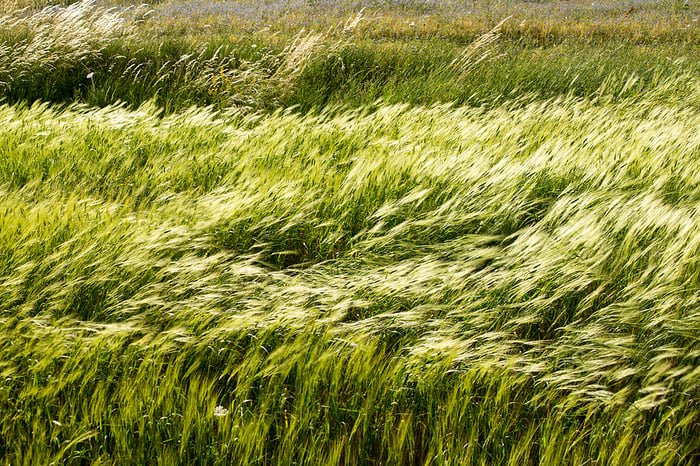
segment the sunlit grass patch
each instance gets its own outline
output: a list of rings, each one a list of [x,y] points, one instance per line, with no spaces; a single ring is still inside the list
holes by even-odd
[[[694,166],[700,144],[698,107],[660,99],[669,86],[680,86],[697,99],[697,83],[687,81],[662,83],[644,97],[512,101],[494,108],[392,105],[332,109],[304,114],[284,110],[264,115],[197,108],[165,116],[151,103],[136,111],[117,106],[94,110],[77,105],[60,110],[44,106],[0,106],[0,303],[1,358],[0,421],[1,456],[41,462],[64,460],[277,463],[288,460],[332,464],[369,461],[446,463],[525,462],[685,463],[697,453],[697,320],[700,181]]]

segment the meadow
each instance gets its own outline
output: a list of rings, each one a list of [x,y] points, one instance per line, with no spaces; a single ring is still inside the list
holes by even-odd
[[[0,18],[0,409],[0,464],[387,464],[391,465],[526,464],[692,464],[700,461],[700,151],[700,5],[694,2],[474,1],[169,1],[141,6],[118,0],[79,3],[26,0],[3,3]]]

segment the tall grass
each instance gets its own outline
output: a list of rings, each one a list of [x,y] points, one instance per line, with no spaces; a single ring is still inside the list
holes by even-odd
[[[376,105],[299,114],[281,111],[266,115],[195,108],[160,119],[153,103],[132,112],[121,107],[52,109],[44,105],[0,107],[0,168],[0,454],[8,463],[91,462],[97,463],[364,464],[600,463],[688,464],[698,459],[698,271],[700,178],[694,168],[700,148],[698,107],[660,100],[669,82],[643,99],[563,98],[537,102],[515,101],[494,109]],[[684,81],[697,101],[698,82]]]
[[[83,82],[89,78],[91,70],[102,58],[105,50],[112,42],[130,33],[131,29],[124,21],[121,13],[96,9],[92,1],[85,1],[65,7],[48,7],[27,16],[27,9],[17,10],[0,16],[0,85],[4,93],[18,99],[40,95],[47,99],[61,96],[74,87],[76,82]]]
[[[700,85],[694,4],[642,2],[593,7],[586,2],[370,2],[265,4],[229,3],[166,2],[148,7],[107,9],[127,2],[58,2],[18,0],[0,12],[0,204],[0,458],[6,464],[693,464],[700,459],[698,267],[700,176],[695,168],[700,150]]]
[[[154,97],[165,109],[186,107],[192,104],[216,103],[222,107],[238,106],[256,109],[279,106],[281,100],[293,94],[295,80],[305,69],[312,56],[333,54],[342,44],[322,41],[322,34],[299,32],[281,47],[267,46],[256,51],[257,44],[249,44],[248,53],[241,53],[238,47],[226,43],[193,47],[175,39],[155,42],[147,38],[134,36],[138,23],[144,21],[150,13],[144,6],[117,10],[98,7],[93,1],[85,0],[66,7],[52,6],[33,12],[27,9],[15,10],[0,17],[0,85],[5,96],[11,101],[57,101],[86,100],[93,104],[105,105],[123,100],[138,105]],[[359,18],[349,19],[345,31],[350,31]]]
[[[10,103],[44,101],[60,103],[81,102],[101,107],[125,101],[134,109],[150,99],[167,112],[180,111],[193,105],[247,108],[250,112],[296,106],[301,112],[337,105],[368,106],[380,97],[386,102],[425,105],[440,102],[492,106],[524,94],[546,99],[569,94],[583,97],[608,92],[611,97],[622,97],[610,90],[624,87],[632,75],[637,84],[626,92],[625,97],[655,89],[660,79],[678,83],[679,76],[698,76],[699,49],[690,38],[680,35],[671,40],[644,40],[611,34],[598,40],[562,31],[560,39],[545,40],[529,37],[529,31],[542,25],[536,22],[519,22],[517,17],[497,25],[483,21],[465,28],[461,37],[417,34],[378,39],[371,34],[381,21],[365,10],[333,18],[333,28],[275,31],[273,26],[251,31],[239,30],[206,35],[164,30],[156,10],[143,7],[111,10],[87,1],[64,7],[56,6],[38,10],[23,10],[5,14],[0,19],[0,96]]]
[[[699,3],[695,0],[684,1],[668,0],[640,0],[603,2],[546,0],[537,1],[497,0],[479,1],[365,0],[257,2],[248,0],[229,1],[171,0],[154,5],[153,27],[158,30],[191,36],[218,34],[234,34],[266,28],[275,33],[293,35],[303,28],[342,34],[342,23],[362,9],[366,21],[358,25],[357,35],[375,41],[443,38],[463,45],[489,30],[503,18],[513,15],[513,21],[504,28],[505,35],[513,39],[540,46],[559,44],[572,39],[600,44],[621,41],[651,44],[662,42],[697,42]]]

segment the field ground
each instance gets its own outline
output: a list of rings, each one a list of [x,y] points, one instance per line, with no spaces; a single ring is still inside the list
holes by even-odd
[[[694,1],[569,2],[455,1],[163,2],[147,6],[111,1],[48,6],[46,1],[5,2],[0,20],[0,371],[0,463],[4,464],[690,464],[700,462],[700,173],[696,168],[700,154],[700,6]]]

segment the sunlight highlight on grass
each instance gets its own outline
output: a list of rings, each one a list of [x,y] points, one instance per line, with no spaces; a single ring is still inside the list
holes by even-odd
[[[700,146],[698,108],[659,100],[652,92],[642,99],[562,98],[536,102],[517,101],[492,109],[439,106],[382,105],[299,114],[282,110],[265,115],[197,108],[163,117],[152,103],[133,111],[117,105],[98,110],[76,105],[60,110],[42,106],[0,106],[0,297],[0,440],[2,457],[30,461],[150,462],[160,460],[268,464],[290,460],[331,464],[369,461],[449,464],[581,462],[671,464],[690,461],[699,449],[697,398],[700,174],[693,169]]]

